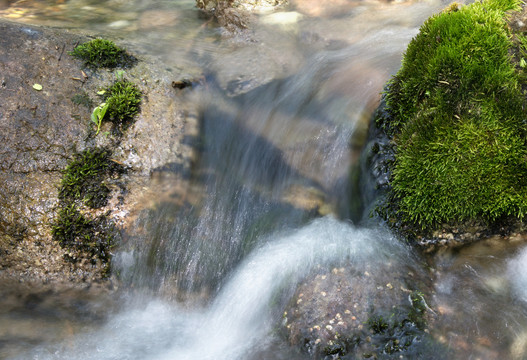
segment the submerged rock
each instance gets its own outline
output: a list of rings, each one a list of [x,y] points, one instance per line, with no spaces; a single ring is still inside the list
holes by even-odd
[[[284,331],[290,343],[300,348],[315,358],[325,357],[329,359],[351,359],[392,354],[427,354],[435,346],[428,334],[428,325],[434,321],[435,313],[428,305],[431,281],[426,272],[418,269],[418,264],[414,268],[402,265],[395,261],[389,261],[382,264],[375,261],[365,266],[354,266],[350,264],[333,268],[321,268],[299,286],[283,318]]]

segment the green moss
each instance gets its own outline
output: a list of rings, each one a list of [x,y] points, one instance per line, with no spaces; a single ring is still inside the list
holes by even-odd
[[[58,212],[58,216],[52,228],[52,234],[55,241],[59,242],[62,247],[81,251],[88,254],[88,257],[93,261],[96,257],[107,264],[111,258],[111,251],[116,241],[117,230],[105,216],[101,216],[95,219],[90,219],[81,213],[77,208],[75,204],[71,203],[62,207]],[[69,260],[73,262],[77,259],[75,256],[69,256]]]
[[[79,200],[90,208],[99,208],[106,205],[110,191],[106,183],[109,176],[123,171],[122,167],[116,163],[110,160],[110,153],[108,150],[96,148],[86,150],[76,155],[72,162],[65,169],[59,193],[59,199],[67,203]]]
[[[517,0],[488,0],[460,8],[455,6],[428,19],[408,46],[401,69],[388,85],[386,95],[388,117],[377,122],[393,140],[395,155],[392,171],[389,216],[394,216],[409,224],[423,228],[436,226],[444,222],[457,222],[471,220],[493,221],[506,216],[523,217],[527,209],[527,150],[525,142],[525,123],[524,98],[521,88],[521,78],[509,54],[513,45],[506,21],[505,11],[520,7]]]
[[[108,107],[106,114],[110,121],[119,126],[126,128],[132,123],[135,116],[139,111],[141,100],[141,91],[131,82],[124,80],[117,80],[112,86],[108,88],[105,94],[106,103]]]
[[[95,39],[86,43],[79,45],[72,51],[69,54],[84,61],[85,65],[97,68],[105,68],[128,67],[133,65],[138,61],[134,57],[130,55],[124,50],[120,48],[111,41],[103,39]]]
[[[104,263],[109,263],[111,256],[111,249],[114,245],[119,234],[107,214],[96,217],[91,216],[88,208],[99,208],[106,205],[110,191],[107,182],[113,177],[118,177],[123,171],[122,166],[112,161],[108,149],[94,148],[78,153],[65,169],[59,193],[60,205],[56,219],[52,225],[52,233],[54,240],[60,243],[63,247],[77,251],[73,256],[68,255],[68,260],[74,262],[86,255],[92,261],[99,259]]]

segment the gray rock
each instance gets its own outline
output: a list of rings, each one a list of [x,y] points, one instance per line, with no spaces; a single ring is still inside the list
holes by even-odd
[[[112,159],[128,167],[127,175],[112,188],[112,197],[107,206],[99,210],[98,214],[110,211],[110,216],[122,230],[133,220],[131,216],[154,169],[166,167],[176,171],[180,178],[185,178],[188,174],[193,156],[192,141],[198,134],[197,112],[184,100],[189,89],[174,89],[170,84],[184,77],[199,80],[199,70],[175,71],[167,70],[165,65],[146,55],[141,56],[138,65],[125,71],[125,78],[138,86],[143,93],[141,110],[134,124],[121,134],[95,135],[90,118],[92,109],[102,101],[96,92],[111,85],[116,75],[114,71],[85,68],[82,62],[67,55],[76,44],[86,42],[89,38],[62,30],[31,26],[0,20],[0,95],[2,99],[0,106],[0,252],[0,267],[5,275],[47,280],[86,281],[92,278],[101,268],[90,264],[68,264],[62,259],[66,252],[51,240],[51,224],[56,215],[58,203],[57,197],[63,170],[76,152],[95,146],[104,146],[113,150]],[[134,54],[133,44],[118,44]],[[76,96],[86,101],[78,105],[71,99]],[[105,124],[102,131],[111,131],[110,124]],[[121,191],[126,188],[126,197]]]

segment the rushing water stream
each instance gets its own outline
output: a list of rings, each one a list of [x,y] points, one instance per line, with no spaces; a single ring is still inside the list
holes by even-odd
[[[402,52],[423,21],[446,4],[440,2],[388,3],[373,1],[331,1],[324,7],[310,1],[295,1],[288,12],[260,14],[247,34],[229,39],[222,38],[216,27],[203,17],[190,0],[128,1],[73,0],[37,2],[0,1],[0,15],[29,23],[44,24],[125,38],[140,52],[158,55],[170,67],[200,66],[208,84],[194,89],[191,98],[201,108],[201,153],[192,177],[198,200],[191,204],[174,204],[160,196],[155,207],[142,213],[135,230],[115,258],[115,265],[123,284],[118,299],[75,299],[75,294],[61,293],[77,305],[67,305],[86,316],[71,316],[56,299],[41,293],[34,305],[17,308],[15,294],[2,304],[12,312],[0,315],[0,358],[45,359],[298,359],[306,357],[288,346],[274,331],[297,284],[316,266],[347,261],[357,266],[396,259],[402,264],[414,262],[415,254],[376,224],[363,225],[364,200],[373,197],[357,184],[360,155],[372,111],[377,106],[382,86],[399,67]],[[527,342],[527,255],[520,245],[503,249],[487,242],[481,246],[442,256],[437,262],[434,300],[441,316],[437,338],[453,350],[456,358],[500,359],[526,356]]]

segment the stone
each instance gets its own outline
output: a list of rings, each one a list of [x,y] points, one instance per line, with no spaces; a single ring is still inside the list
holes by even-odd
[[[192,141],[197,133],[197,111],[181,99],[183,95],[172,88],[171,82],[184,76],[177,71],[170,71],[154,58],[144,54],[136,67],[126,69],[125,76],[140,88],[144,95],[140,111],[134,124],[119,137],[115,135],[93,137],[90,118],[92,107],[101,101],[96,92],[110,86],[116,77],[113,71],[84,68],[82,62],[68,55],[75,45],[90,39],[62,30],[14,23],[0,19],[0,95],[2,99],[0,106],[0,238],[0,264],[5,270],[2,275],[50,281],[82,281],[103,277],[101,264],[71,263],[64,261],[64,257],[78,258],[77,254],[68,254],[51,237],[51,229],[58,203],[58,190],[64,169],[75,152],[94,146],[103,146],[113,149],[112,159],[128,168],[127,175],[115,184],[109,204],[98,213],[109,212],[109,217],[123,230],[132,223],[146,185],[150,183],[151,172],[171,164],[171,169],[177,168],[177,178],[188,178],[194,153]],[[31,271],[23,274],[14,266],[23,262],[37,265]],[[185,69],[185,77],[199,78],[200,72],[196,69]],[[73,100],[75,95],[90,100],[84,104]],[[182,184],[177,190],[184,194],[188,185]],[[133,44],[120,45],[133,53]],[[41,84],[43,90],[35,91],[33,84]],[[126,197],[119,194],[121,188],[127,188]]]

